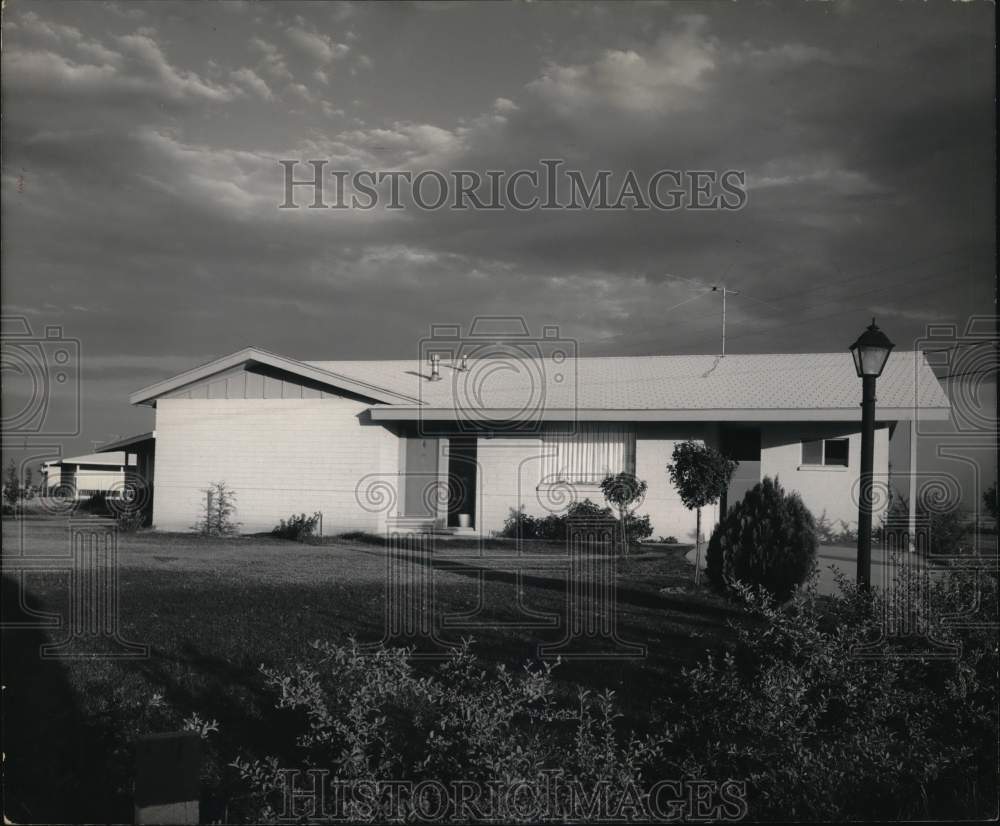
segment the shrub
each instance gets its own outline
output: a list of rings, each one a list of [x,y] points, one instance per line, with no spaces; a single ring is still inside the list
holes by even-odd
[[[202,535],[221,537],[237,534],[239,523],[232,518],[236,512],[236,494],[223,482],[216,482],[203,491],[205,498],[202,517],[193,528]]]
[[[944,503],[931,508],[923,498],[918,498],[915,514],[919,531],[924,529],[927,533],[927,550],[931,555],[945,557],[961,555],[964,548],[963,541],[966,531],[955,503]],[[882,539],[888,533],[894,540],[898,548],[905,540],[909,529],[909,501],[902,496],[893,494],[878,531]]]
[[[232,762],[249,792],[251,822],[267,821],[281,810],[283,781],[279,766],[298,769],[304,774],[309,767],[329,769],[327,782],[402,781],[434,781],[446,789],[455,781],[519,786],[529,799],[547,787],[547,775],[559,771],[563,783],[579,781],[588,791],[603,781],[608,784],[611,806],[619,805],[628,783],[642,789],[643,770],[660,753],[657,740],[622,735],[616,728],[618,714],[613,690],[596,696],[582,690],[574,697],[555,690],[551,665],[526,665],[520,674],[479,661],[467,640],[433,671],[417,672],[412,661],[413,649],[377,647],[365,653],[352,638],[347,645],[316,642],[308,659],[282,668],[261,668],[267,684],[276,696],[276,707],[286,713],[275,722],[298,733],[291,762],[238,758]],[[349,822],[414,822],[411,797],[400,796],[401,813],[381,796],[377,796],[373,812],[357,810],[349,797],[344,815]],[[489,822],[526,821],[525,812],[500,808]],[[499,795],[501,808],[514,805],[510,795]]]
[[[634,510],[642,501],[647,489],[647,483],[639,479],[632,473],[624,472],[619,474],[606,476],[600,484],[601,490],[606,500],[616,508],[618,512],[623,551],[627,554],[632,538],[629,534],[629,520],[632,519]],[[639,529],[638,525],[633,525],[633,529]],[[644,536],[650,535],[652,530],[650,526],[650,532]]]
[[[150,516],[148,509],[128,505],[116,510],[115,515],[114,513],[116,525],[119,531],[130,533],[135,532],[149,524]]]
[[[511,509],[502,529],[497,534],[502,537],[532,539],[551,541],[566,541],[569,524],[575,520],[605,521],[612,523],[616,521],[613,511],[609,508],[598,505],[588,498],[571,503],[564,514],[550,514],[544,517],[534,517],[524,512],[523,508]],[[630,542],[639,541],[652,535],[652,526],[648,515],[638,516],[631,514],[626,519],[626,534]]]
[[[97,516],[113,516],[114,512],[109,502],[110,498],[107,491],[97,491],[89,496],[87,499],[81,500],[77,506],[77,510],[81,512]]]
[[[15,462],[11,458],[6,469],[3,484],[3,502],[10,508],[12,512],[22,497],[21,492],[21,482]]]
[[[627,539],[631,543],[635,543],[649,538],[653,533],[653,529],[649,515],[644,513],[641,517],[631,514],[626,517],[625,527]]]
[[[814,519],[798,494],[787,494],[776,479],[765,477],[716,526],[709,543],[707,558],[707,573],[712,584],[721,591],[732,591],[737,583],[762,586],[778,599],[784,601],[806,580],[815,565],[817,542]]]
[[[272,534],[278,537],[302,542],[313,536],[321,518],[321,514],[317,512],[308,517],[305,513],[290,516],[287,521],[282,519],[279,524],[272,530]]]
[[[832,522],[827,516],[825,509],[815,523],[818,540],[823,544],[853,545],[857,543],[857,531],[851,527],[849,523],[844,520],[838,520],[838,527],[835,528]]]
[[[995,482],[983,493],[982,500],[986,514],[995,519],[1000,519],[1000,498],[998,498],[997,482]]]
[[[538,520],[534,517],[525,513],[522,505],[518,509],[511,508],[502,528],[499,532],[499,536],[509,538],[518,538],[533,539],[538,538]]]
[[[915,578],[899,580],[893,598],[896,604],[922,605],[927,623],[918,635],[899,639],[880,656],[867,645],[882,638],[889,603],[880,589],[864,594],[842,580],[842,596],[817,599],[808,591],[779,609],[763,591],[742,590],[751,619],[739,626],[736,644],[683,674],[683,688],[666,709],[673,746],[660,776],[747,778],[749,791],[748,807],[754,820],[841,821],[993,817],[997,791],[998,667],[995,622],[998,601],[995,576],[978,585],[974,571],[949,571],[926,590]],[[950,657],[933,642],[959,644]]]

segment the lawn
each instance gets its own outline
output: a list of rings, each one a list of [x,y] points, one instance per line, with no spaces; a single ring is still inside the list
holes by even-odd
[[[193,712],[220,722],[217,747],[221,755],[280,753],[287,734],[273,724],[272,697],[263,690],[257,667],[296,660],[313,640],[413,643],[426,654],[435,649],[422,638],[387,632],[387,592],[413,596],[415,582],[433,582],[433,602],[413,616],[449,618],[436,623],[439,641],[448,644],[472,635],[482,659],[516,668],[539,657],[539,646],[560,642],[573,615],[567,603],[589,579],[570,566],[564,547],[534,542],[520,556],[508,544],[440,543],[431,555],[403,549],[394,556],[400,566],[388,566],[386,548],[365,536],[306,545],[263,535],[214,540],[190,535],[147,532],[121,536],[118,548],[120,631],[125,639],[150,646],[148,658],[128,660],[42,660],[38,645],[64,637],[66,628],[4,630],[5,737],[7,814],[15,820],[130,820],[130,745],[148,724],[148,703],[156,696],[184,717]],[[625,725],[641,729],[648,722],[651,703],[674,690],[680,670],[725,639],[735,608],[693,584],[683,548],[657,547],[617,561],[615,621],[620,642],[646,647],[643,654],[615,660],[618,644],[608,638],[579,641],[566,651],[604,654],[564,661],[554,672],[565,690],[614,688],[621,702]],[[5,620],[17,606],[14,557],[64,552],[69,545],[65,520],[29,518],[3,521]],[[35,572],[24,575],[28,607],[68,616],[69,573]],[[607,572],[610,559],[589,555],[580,565]],[[386,583],[398,573],[404,585],[394,592]]]

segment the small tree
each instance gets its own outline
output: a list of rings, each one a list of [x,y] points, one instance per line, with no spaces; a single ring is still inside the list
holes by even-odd
[[[634,474],[623,472],[615,475],[610,475],[603,479],[600,486],[605,499],[618,510],[621,530],[623,553],[628,553],[629,546],[627,524],[636,506],[641,503],[647,489],[647,483],[636,478]]]
[[[204,535],[213,536],[230,536],[236,534],[240,523],[233,521],[233,515],[236,511],[236,494],[223,482],[217,482],[202,491],[205,495],[205,500],[203,516],[195,526],[195,530]]]
[[[16,507],[22,496],[22,490],[17,468],[13,458],[8,463],[4,477],[3,486],[3,495],[4,503],[11,508]]]
[[[686,508],[696,510],[696,523],[695,584],[700,582],[701,560],[701,508],[718,502],[725,490],[738,463],[726,457],[719,451],[700,442],[684,441],[676,445],[673,452],[673,462],[666,466],[670,479]]]
[[[1000,519],[1000,503],[998,503],[997,483],[995,481],[983,494],[983,502],[987,513],[995,519]]]

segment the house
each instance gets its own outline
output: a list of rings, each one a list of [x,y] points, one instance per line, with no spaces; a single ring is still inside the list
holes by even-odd
[[[861,386],[849,353],[572,358],[562,349],[507,348],[482,358],[454,349],[410,361],[299,361],[252,346],[137,391],[130,402],[155,407],[155,432],[107,446],[138,451],[141,474],[153,491],[153,524],[162,530],[188,530],[204,506],[207,485],[223,480],[234,492],[242,531],[267,531],[292,513],[322,512],[324,532],[432,528],[487,534],[500,529],[513,507],[536,515],[563,511],[573,498],[604,502],[597,484],[606,474],[630,469],[649,484],[640,512],[650,515],[656,536],[692,537],[695,516],[684,508],[665,471],[676,442],[693,438],[717,446],[741,463],[720,506],[724,509],[764,476],[776,476],[817,515],[856,524],[860,449]],[[945,419],[950,405],[922,353],[894,351],[879,382],[874,464],[876,480],[888,480],[890,442],[910,434],[914,418]],[[708,531],[719,515],[715,507],[702,515]]]
[[[122,451],[104,451],[98,453],[65,458],[61,460],[43,463],[41,470],[43,478],[41,487],[45,496],[59,495],[67,498],[84,499],[100,492],[105,492],[119,496],[125,485],[126,473],[135,462],[135,458]]]

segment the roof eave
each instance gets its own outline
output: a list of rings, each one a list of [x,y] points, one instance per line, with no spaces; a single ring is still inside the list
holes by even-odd
[[[145,433],[139,434],[114,441],[107,444],[96,449],[94,453],[102,453],[113,452],[126,449],[143,443],[155,439],[155,431],[151,431]]]
[[[774,422],[789,421],[861,421],[861,408],[705,409],[551,409],[527,415],[523,410],[498,408],[471,410],[466,408],[431,408],[392,406],[370,408],[371,418],[376,421],[460,421],[489,428],[491,424],[546,421],[630,421],[634,422],[681,421],[703,422],[736,421]],[[951,408],[930,407],[922,408],[878,408],[876,417],[879,421],[920,420],[948,420]]]

